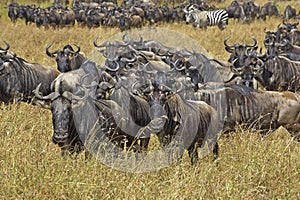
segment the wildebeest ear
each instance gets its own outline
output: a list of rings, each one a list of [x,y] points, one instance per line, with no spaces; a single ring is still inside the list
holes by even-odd
[[[32,103],[35,105],[45,109],[49,109],[50,111],[51,107],[51,102],[48,100],[42,100],[35,98],[34,99]]]

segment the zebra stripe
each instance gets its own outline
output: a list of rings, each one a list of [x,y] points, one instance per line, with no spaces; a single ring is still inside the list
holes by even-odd
[[[217,10],[213,11],[205,11],[207,15],[208,23],[209,26],[213,26],[218,25],[221,23],[226,23],[227,25],[228,19],[228,15],[227,11],[223,10]]]
[[[190,10],[186,12],[186,20],[188,23],[192,23],[194,27],[198,27],[205,28],[208,26],[215,26],[217,25],[221,30],[225,29],[225,28],[228,23],[228,14],[226,10],[222,10],[206,11],[194,10]]]

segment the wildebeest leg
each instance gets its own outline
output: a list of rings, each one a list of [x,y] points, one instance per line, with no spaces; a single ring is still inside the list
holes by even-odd
[[[191,160],[191,164],[194,165],[198,162],[198,153],[197,149],[198,145],[197,143],[193,145],[188,149],[188,153]]]
[[[214,161],[218,158],[219,154],[219,148],[218,143],[216,143],[213,148]]]
[[[288,131],[293,139],[298,142],[300,142],[300,130],[299,132],[300,128],[300,124],[290,124],[292,125],[284,126]]]
[[[85,159],[86,161],[91,159],[93,156],[86,148],[85,153]]]
[[[150,139],[151,138],[142,138],[141,140],[140,138],[140,143],[141,151],[143,152],[147,152],[148,146]]]

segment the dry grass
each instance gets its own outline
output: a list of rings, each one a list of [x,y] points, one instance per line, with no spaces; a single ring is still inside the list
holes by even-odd
[[[178,162],[167,168],[152,172],[138,174],[122,172],[110,168],[93,159],[85,161],[82,153],[77,160],[69,159],[64,160],[60,156],[60,149],[51,142],[52,128],[50,111],[22,103],[18,105],[13,105],[9,108],[2,106],[0,113],[0,199],[300,199],[300,145],[292,140],[284,128],[280,128],[272,133],[267,137],[262,138],[256,133],[252,133],[239,128],[229,135],[220,137],[220,157],[215,163],[210,156],[202,159],[198,165],[194,167],[190,166],[188,155],[184,155],[182,162]],[[34,25],[26,26],[20,21],[14,25],[9,22],[6,16],[2,15],[0,19],[0,38],[9,42],[13,51],[26,60],[55,66],[54,60],[47,57],[45,53],[46,45],[53,42],[53,48],[59,48],[68,43],[78,43],[86,54],[93,49],[93,41],[96,36],[100,36],[99,40],[104,41],[120,31],[116,29],[103,29],[67,28],[59,30],[51,30],[37,29]],[[255,35],[261,47],[264,35],[263,28],[275,29],[282,20],[273,18],[264,22],[260,20],[249,25],[230,22],[228,28],[221,32],[215,27],[210,27],[207,31],[197,30],[182,23],[170,25],[163,24],[159,26],[180,32],[192,38],[217,58],[225,60],[229,57],[224,48],[223,43],[224,37],[231,36],[230,43],[252,42],[250,37]],[[289,2],[300,10],[300,4],[296,1]],[[281,9],[288,3],[278,3]],[[1,14],[7,11],[1,9]],[[230,1],[226,1],[227,6]]]

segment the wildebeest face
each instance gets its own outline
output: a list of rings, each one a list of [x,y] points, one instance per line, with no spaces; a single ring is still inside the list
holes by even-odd
[[[70,59],[69,55],[64,53],[64,52],[61,51],[57,53],[56,62],[57,62],[58,70],[61,72],[66,72],[71,70],[70,67]]]
[[[56,143],[63,144],[67,142],[69,136],[70,130],[70,126],[72,118],[71,103],[71,101],[61,96],[56,99],[52,101],[51,106],[52,118],[54,131],[53,136],[53,142]]]
[[[152,85],[151,85],[143,91],[145,96],[146,96],[148,103],[150,107],[150,117],[153,119],[158,118],[164,115],[165,113],[164,109],[163,107],[166,101],[166,99],[170,92],[170,90],[167,86],[154,84]]]
[[[1,78],[9,74],[9,70],[12,64],[11,62],[6,62],[8,61],[2,62],[4,61],[0,61],[0,78]]]

